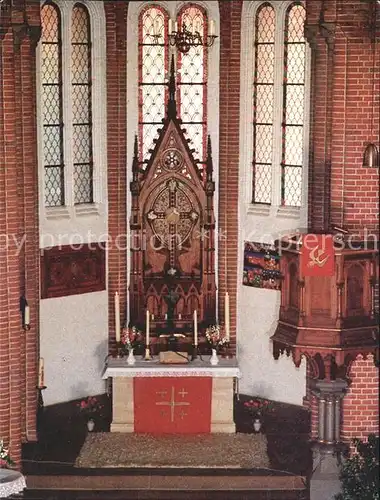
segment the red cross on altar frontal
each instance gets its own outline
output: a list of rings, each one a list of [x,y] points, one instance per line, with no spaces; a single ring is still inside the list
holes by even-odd
[[[209,433],[211,424],[211,403],[212,381],[211,377],[136,377],[134,381],[134,432],[159,434],[168,433]]]

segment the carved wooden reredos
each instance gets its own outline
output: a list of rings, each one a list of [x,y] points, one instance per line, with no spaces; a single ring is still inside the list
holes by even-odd
[[[153,151],[145,169],[139,164],[136,138],[133,166],[133,179],[130,185],[132,196],[132,205],[130,225],[131,231],[130,310],[130,324],[144,326],[146,309],[152,314],[151,331],[158,333],[165,331],[167,325],[166,316],[168,312],[168,294],[172,293],[176,297],[173,318],[173,327],[176,331],[191,332],[193,312],[196,308],[200,326],[215,323],[216,307],[216,295],[214,257],[214,237],[215,223],[213,207],[213,199],[215,187],[212,177],[213,171],[210,138],[208,142],[208,152],[205,173],[201,172],[194,159],[176,112],[174,74],[173,65],[169,85],[169,98],[166,117]]]

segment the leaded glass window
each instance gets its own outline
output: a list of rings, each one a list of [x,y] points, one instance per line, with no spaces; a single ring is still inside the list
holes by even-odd
[[[199,46],[189,48],[191,49],[186,54],[178,53],[178,77],[179,111],[184,127],[187,131],[187,136],[190,140],[190,148],[195,150],[194,156],[202,162],[206,157],[207,113],[206,115],[207,103],[207,47]],[[179,14],[177,22],[179,26],[185,25],[191,32],[198,31],[202,37],[207,35],[208,24],[205,12],[200,7],[193,5],[185,6]]]
[[[162,120],[165,115],[166,87],[166,79],[168,70],[169,56],[167,41],[168,20],[169,16],[162,8],[150,6],[142,11],[139,18],[139,142],[140,160],[146,160],[149,156],[149,151],[154,145],[153,141],[158,135],[158,130],[162,124]],[[161,35],[158,44],[153,35]]]
[[[91,41],[90,22],[87,9],[82,5],[76,4],[72,11],[71,38],[71,95],[72,117],[72,147],[74,186],[74,204],[89,203],[93,202],[93,171],[92,138],[91,79]]]
[[[282,158],[281,165],[282,169],[281,188],[282,204],[289,206],[301,206],[302,183],[304,114],[305,72],[305,44],[304,33],[305,11],[303,5],[293,4],[287,9],[285,24],[284,51],[283,111],[282,132]]]
[[[254,54],[253,112],[253,202],[270,204],[272,193],[272,171],[273,127],[274,87],[275,51],[275,13],[273,7],[269,4],[263,4],[259,9],[256,15],[255,29]]]
[[[158,137],[158,130],[161,126],[165,113],[167,97],[167,82],[169,73],[169,59],[174,48],[169,45],[168,35],[169,15],[165,10],[158,6],[151,5],[141,11],[139,19],[139,148],[141,161],[147,161],[154,144],[154,139]],[[179,52],[175,53],[178,98],[177,109],[187,133],[187,137],[190,141],[190,148],[194,150],[194,155],[201,165],[205,161],[206,147],[207,121],[206,107],[207,103],[207,47],[192,47],[186,55]],[[191,30],[195,29],[201,33],[207,35],[207,16],[202,8],[193,4],[189,4],[184,6],[178,14],[176,21],[181,26],[183,22]],[[157,43],[156,35],[161,35]]]
[[[46,4],[41,10],[42,33],[41,38],[41,71],[42,93],[42,111],[43,145],[44,185],[44,195],[45,205],[49,207],[64,205],[64,168],[63,145],[62,98],[62,77],[61,73],[62,59],[61,19],[58,9],[53,4]]]
[[[302,186],[304,182],[303,174],[305,131],[304,117],[305,113],[305,78],[307,50],[304,38],[305,9],[300,2],[294,2],[287,5],[273,2],[266,2],[259,5],[255,11],[252,41],[253,55],[251,65],[253,73],[252,88],[252,202],[256,204],[272,204],[290,207],[300,207],[302,203]]]

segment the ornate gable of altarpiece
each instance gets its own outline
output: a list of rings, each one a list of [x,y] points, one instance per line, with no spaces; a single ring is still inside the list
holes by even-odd
[[[208,154],[204,176],[200,171],[194,159],[176,112],[174,77],[172,72],[169,84],[169,99],[166,118],[146,168],[142,169],[138,160],[137,139],[132,170],[133,178],[131,183],[132,207],[130,224],[131,232],[130,307],[130,324],[143,326],[147,308],[151,314],[151,331],[158,334],[167,330],[168,305],[172,296],[176,306],[168,313],[173,317],[172,326],[175,331],[191,332],[193,313],[196,308],[200,326],[215,323],[215,302],[214,235],[215,223],[213,207],[214,183],[212,179],[212,164],[210,138],[208,142]]]

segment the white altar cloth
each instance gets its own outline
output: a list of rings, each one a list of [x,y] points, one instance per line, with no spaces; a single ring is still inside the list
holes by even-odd
[[[128,377],[132,378],[137,377],[197,377],[228,378],[241,378],[241,373],[236,358],[228,359],[221,358],[218,365],[210,365],[209,356],[205,356],[205,360],[196,359],[186,364],[163,364],[159,362],[158,358],[148,361],[136,358],[136,362],[133,366],[127,364],[126,358],[109,358],[104,369],[102,377],[104,379],[111,377]]]
[[[26,488],[26,484],[24,476],[20,472],[13,470],[8,469],[0,468],[0,498],[5,498],[11,495],[17,494],[23,491],[24,488]]]

